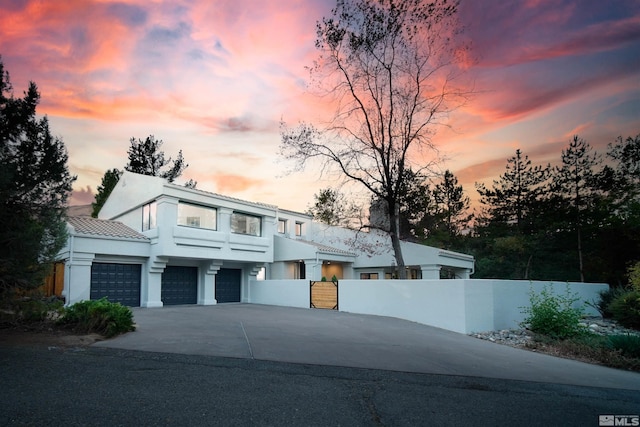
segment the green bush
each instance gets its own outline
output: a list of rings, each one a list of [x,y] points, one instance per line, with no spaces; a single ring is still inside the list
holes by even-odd
[[[19,320],[27,323],[40,322],[46,321],[56,317],[63,312],[63,302],[55,298],[24,298],[13,302],[14,310]]]
[[[56,319],[63,312],[63,302],[55,297],[44,297],[40,292],[32,292],[27,295],[20,293],[10,292],[12,293],[4,293],[0,301],[0,324],[18,325],[19,324],[29,324],[41,322],[45,322]]]
[[[614,288],[610,288],[607,290],[599,292],[599,301],[595,303],[590,305],[597,309],[603,318],[612,318],[613,314],[609,308],[612,301],[618,297],[628,292],[628,289],[620,287],[616,287]]]
[[[622,326],[640,330],[640,291],[631,290],[633,291],[628,291],[617,297],[609,304],[608,309],[613,315],[613,319],[619,322]]]
[[[619,350],[623,355],[636,358],[640,358],[640,336],[636,336],[628,334],[624,335],[613,335],[608,337],[608,343],[607,347],[615,350]]]
[[[640,262],[636,262],[635,264],[631,266],[628,270],[629,285],[636,291],[640,291]]]
[[[84,332],[93,332],[98,333],[107,337],[112,337],[119,334],[135,330],[133,322],[133,314],[129,307],[124,306],[119,303],[114,303],[110,302],[105,298],[98,300],[89,300],[76,303],[66,309],[62,317],[59,321],[61,324],[70,326],[76,330]]]
[[[569,285],[567,284],[564,295],[558,295],[554,293],[551,286],[545,285],[540,294],[536,294],[532,288],[529,293],[530,301],[530,306],[523,308],[522,313],[528,315],[520,325],[534,332],[548,336],[554,339],[564,339],[589,333],[587,328],[579,324],[583,313],[583,309],[574,308],[574,304],[580,299],[575,295],[570,293]]]

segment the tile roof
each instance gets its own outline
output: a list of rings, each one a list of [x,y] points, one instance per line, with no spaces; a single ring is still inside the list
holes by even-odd
[[[341,255],[352,256],[358,256],[355,253],[336,248],[328,246],[318,243],[310,241],[299,239],[294,239],[294,241],[314,246],[322,252],[325,253],[332,253]]]
[[[66,212],[68,217],[91,217],[91,215],[93,208],[91,204],[86,205],[80,205],[68,206]]]
[[[112,237],[145,240],[149,240],[146,236],[117,221],[105,220],[88,217],[68,217],[67,222],[74,227],[76,234],[105,236]]]

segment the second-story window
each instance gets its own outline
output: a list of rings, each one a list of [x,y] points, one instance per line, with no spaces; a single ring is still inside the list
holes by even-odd
[[[151,203],[144,205],[142,211],[142,231],[144,231],[156,228],[157,224],[156,212],[157,210],[157,202],[151,202]]]
[[[298,236],[302,236],[303,232],[303,223],[299,222],[296,222],[295,225],[295,235]]]
[[[278,222],[278,233],[282,234],[286,233],[287,224],[287,220],[283,219],[279,219]]]
[[[189,204],[180,202],[178,205],[178,219],[177,221],[178,225],[190,227],[209,229],[216,230],[216,224],[217,213],[215,208]]]
[[[231,217],[231,231],[235,233],[242,234],[257,236],[261,236],[261,218],[259,217],[237,212],[234,212]]]

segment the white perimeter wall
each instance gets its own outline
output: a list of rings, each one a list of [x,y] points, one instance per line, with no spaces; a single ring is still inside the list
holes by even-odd
[[[249,303],[284,306],[310,308],[310,284],[309,280],[251,280],[249,287]]]
[[[538,294],[545,285],[551,286],[556,294],[565,295],[567,282],[496,280],[462,280],[339,280],[339,311],[395,317],[462,333],[467,333],[516,328],[525,316],[522,312],[523,307],[529,306],[529,293],[532,288]],[[309,280],[268,280],[250,282],[250,303],[301,307],[309,307]],[[586,314],[597,315],[597,311],[584,303],[598,300],[600,291],[608,289],[608,284],[569,283],[570,293],[577,293],[579,300],[576,304],[584,308]]]

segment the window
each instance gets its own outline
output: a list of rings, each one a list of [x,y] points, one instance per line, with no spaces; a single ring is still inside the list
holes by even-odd
[[[295,235],[298,236],[302,236],[303,232],[303,223],[297,222],[295,224]]]
[[[231,231],[235,233],[256,236],[261,236],[261,218],[256,216],[249,215],[242,213],[234,212],[231,217]]]
[[[287,220],[283,219],[279,219],[278,222],[278,233],[284,234],[285,233],[286,233]]]
[[[363,280],[376,280],[379,278],[378,273],[360,273],[360,279]]]
[[[144,231],[156,228],[157,224],[156,216],[157,208],[157,202],[151,202],[151,203],[144,205],[142,211],[142,231]]]
[[[197,228],[216,230],[216,221],[217,213],[215,208],[193,205],[180,202],[178,205],[178,225]]]

